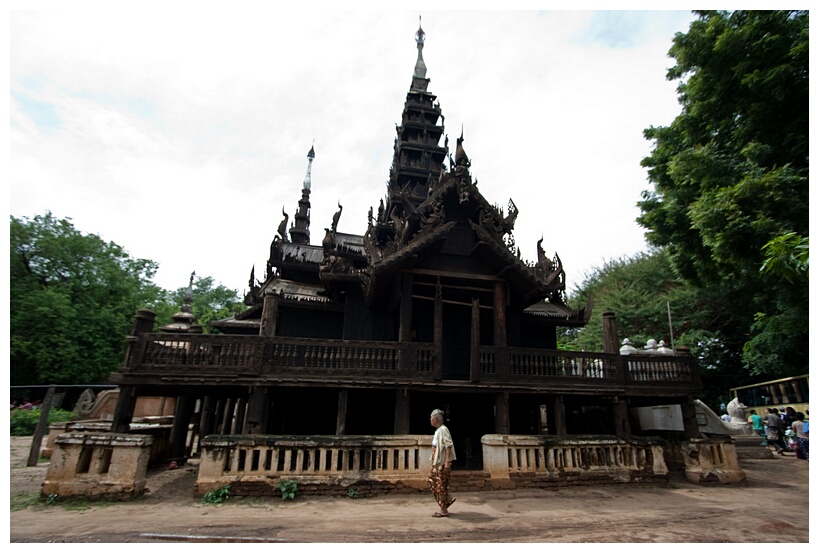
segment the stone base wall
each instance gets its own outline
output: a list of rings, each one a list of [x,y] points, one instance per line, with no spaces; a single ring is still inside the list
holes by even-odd
[[[397,493],[428,493],[427,473],[429,469],[430,436],[346,436],[342,437],[215,436],[204,439],[196,492],[202,495],[228,485],[233,496],[281,496],[276,486],[281,481],[296,482],[298,495],[319,495],[368,497],[373,495]],[[633,442],[607,437],[590,437],[560,440],[537,436],[488,435],[482,438],[484,470],[453,471],[450,487],[452,492],[476,492],[503,489],[528,488],[554,488],[563,486],[668,482],[668,473],[661,444],[644,441]]]
[[[687,479],[692,482],[702,484],[731,484],[740,483],[746,481],[746,476],[739,464],[735,442],[731,439],[708,438],[692,440],[685,442],[669,442],[665,449],[665,456],[673,460],[674,465],[684,467],[684,472]]]
[[[41,494],[45,496],[56,495],[60,497],[81,496],[96,499],[132,499],[142,494],[145,489],[147,469],[153,438],[145,435],[69,433],[58,436],[55,449],[44,481],[41,487]]]

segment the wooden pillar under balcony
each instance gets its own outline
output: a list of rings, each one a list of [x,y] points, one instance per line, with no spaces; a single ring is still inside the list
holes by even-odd
[[[475,298],[472,299],[471,324],[470,359],[470,378],[471,382],[478,382],[480,378],[480,313],[479,300]]]
[[[619,353],[619,345],[615,313],[611,311],[607,311],[603,313],[602,333],[603,337],[603,353]]]
[[[113,417],[111,428],[111,433],[128,433],[133,416],[136,400],[136,391],[133,385],[122,385],[119,390],[119,394]]]
[[[440,279],[437,279],[436,285],[434,305],[433,334],[433,380],[441,380],[443,377],[442,355],[443,345],[443,304],[442,291]]]
[[[277,329],[278,309],[278,298],[273,291],[269,290],[265,293],[263,300],[263,305],[260,329],[260,335],[268,337],[272,337],[276,336]]]
[[[404,273],[402,279],[402,293],[400,302],[399,337],[399,342],[410,342],[412,339],[412,299],[413,275],[410,273]]]
[[[222,418],[220,428],[220,433],[225,434],[229,434],[231,433],[234,415],[234,411],[236,406],[236,398],[230,398],[226,400],[224,409],[222,414]]]
[[[565,438],[567,434],[565,407],[564,400],[562,395],[556,395],[554,401],[555,435],[560,438]]]
[[[509,402],[509,392],[503,392],[495,395],[495,433],[500,434],[510,434]]]
[[[241,434],[244,425],[246,406],[247,408],[247,401],[243,398],[239,398],[237,401],[236,414],[234,422],[232,426],[230,433],[235,434]]]
[[[345,435],[347,405],[348,397],[347,389],[341,388],[338,392],[338,404],[336,428],[336,435],[340,436]]]
[[[493,323],[493,345],[505,347],[507,345],[506,324],[506,304],[505,283],[502,281],[496,281],[494,284],[494,290],[493,297],[494,307],[493,312],[494,316]]]
[[[203,437],[213,433],[213,410],[215,406],[215,399],[211,396],[206,396],[203,400],[202,410],[200,414],[200,436]]]
[[[175,410],[171,432],[169,440],[170,444],[167,453],[167,460],[185,460],[187,449],[187,441],[190,422],[192,418],[196,402],[196,398],[188,396],[178,396],[176,400]]]
[[[410,423],[409,416],[409,411],[410,401],[408,388],[401,388],[396,391],[394,430],[394,435],[402,435],[409,434]]]
[[[693,397],[688,395],[681,405],[681,407],[685,438],[689,440],[699,438],[701,434],[699,428],[696,415],[696,410]]]
[[[617,397],[615,397],[613,401],[613,411],[615,426],[615,436],[622,438],[626,438],[630,436],[631,432],[628,409],[628,405],[624,399]]]
[[[257,386],[252,388],[248,401],[242,434],[265,434],[267,431],[267,423],[270,401],[269,387]]]

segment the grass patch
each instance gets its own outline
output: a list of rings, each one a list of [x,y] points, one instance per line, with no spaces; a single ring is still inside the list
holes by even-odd
[[[23,492],[19,492],[10,498],[10,512],[19,511],[34,507],[41,506],[43,503],[40,497],[40,492],[25,491]]]

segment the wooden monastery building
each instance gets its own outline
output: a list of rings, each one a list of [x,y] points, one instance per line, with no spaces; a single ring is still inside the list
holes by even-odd
[[[487,470],[486,435],[509,441],[509,435],[551,441],[613,440],[622,446],[646,436],[677,436],[683,440],[699,437],[692,399],[699,389],[698,369],[690,354],[621,356],[613,313],[604,314],[604,352],[575,352],[556,349],[559,328],[585,326],[592,308],[570,309],[565,302],[565,271],[559,256],[548,257],[539,242],[537,261],[522,260],[511,236],[519,210],[511,199],[503,210],[484,197],[473,180],[462,134],[451,153],[440,104],[430,90],[423,57],[424,31],[416,32],[418,56],[397,133],[386,193],[361,224],[361,235],[338,232],[341,205],[320,241],[310,242],[311,167],[316,155],[311,147],[298,206],[289,229],[286,212],[272,241],[263,281],[252,270],[245,311],[210,324],[218,333],[201,334],[187,305],[173,323],[155,332],[153,312],[138,312],[123,368],[112,379],[121,388],[112,431],[128,431],[137,397],[145,396],[176,397],[176,414],[164,458],[186,459],[192,452],[190,427],[203,442],[211,435],[236,448],[244,440],[255,440],[241,461],[276,468],[336,463],[329,457],[258,458],[252,449],[265,440],[288,438],[294,448],[301,440],[323,450],[349,440],[379,437],[383,442],[430,434],[429,412],[440,407],[456,441],[457,469]],[[674,405],[682,415],[675,433],[640,427],[639,408]],[[407,467],[403,445],[394,452]],[[225,470],[239,462],[225,456]]]

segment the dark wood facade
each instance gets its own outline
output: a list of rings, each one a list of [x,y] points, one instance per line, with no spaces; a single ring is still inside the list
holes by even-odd
[[[446,409],[449,426],[458,438],[459,458],[467,468],[480,467],[480,437],[486,433],[630,435],[629,406],[675,403],[689,405],[700,384],[696,364],[691,356],[619,356],[614,316],[607,315],[604,353],[557,351],[557,327],[585,325],[591,308],[572,310],[565,304],[565,272],[559,256],[547,257],[539,242],[536,262],[522,261],[512,234],[519,210],[510,198],[505,211],[485,200],[473,181],[462,135],[457,141],[454,157],[450,155],[440,106],[428,89],[422,54],[424,32],[418,29],[418,60],[397,133],[387,192],[374,214],[372,207],[362,236],[337,232],[341,204],[320,245],[309,244],[310,164],[290,233],[286,214],[271,245],[264,281],[257,281],[252,270],[246,312],[211,324],[222,334],[154,333],[150,311],[139,314],[123,368],[114,379],[124,390],[114,426],[129,422],[128,403],[135,395],[172,395],[186,398],[178,415],[182,425],[194,417],[193,404],[200,404],[200,433],[333,434],[400,434],[428,432],[428,413],[435,408]],[[316,152],[307,154],[311,165]]]

